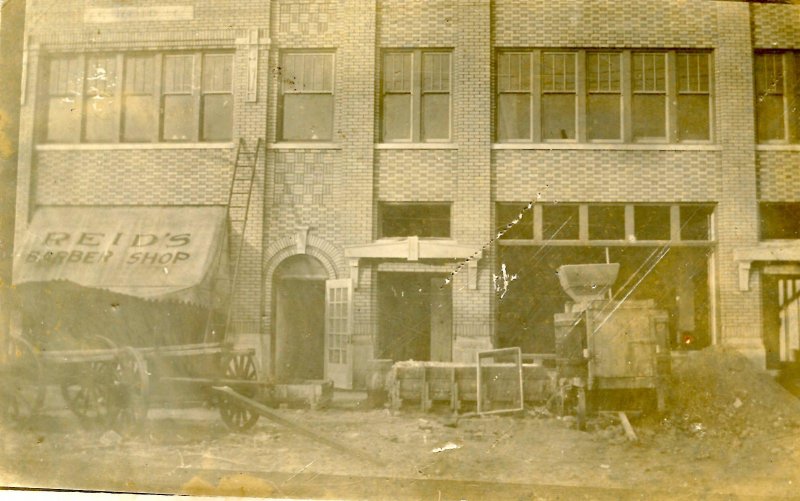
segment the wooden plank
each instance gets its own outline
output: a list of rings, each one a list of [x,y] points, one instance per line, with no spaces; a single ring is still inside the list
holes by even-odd
[[[279,415],[274,411],[259,403],[238,393],[229,387],[212,387],[213,390],[224,395],[245,407],[272,421],[282,425],[302,435],[324,444],[342,453],[368,462],[380,466],[386,466],[386,463],[381,459],[365,452],[351,447],[291,421]]]
[[[628,440],[634,442],[638,441],[638,437],[635,433],[632,426],[629,421],[627,416],[625,412],[622,411],[617,414],[623,427]]]

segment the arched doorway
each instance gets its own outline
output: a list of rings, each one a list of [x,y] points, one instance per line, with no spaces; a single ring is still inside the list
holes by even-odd
[[[273,274],[273,333],[273,364],[276,380],[286,382],[319,379],[324,378],[325,330],[325,283],[328,275],[323,265],[314,257],[303,254],[289,257],[280,263]]]

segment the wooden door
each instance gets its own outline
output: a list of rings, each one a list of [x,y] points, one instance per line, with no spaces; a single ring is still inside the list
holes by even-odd
[[[353,294],[352,280],[348,278],[330,280],[326,281],[325,324],[325,376],[334,382],[335,387],[348,389],[352,388],[352,371],[353,367],[351,334],[352,336],[353,316],[352,298]]]

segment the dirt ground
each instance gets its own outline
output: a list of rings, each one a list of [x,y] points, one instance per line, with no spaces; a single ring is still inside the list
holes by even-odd
[[[49,479],[57,486],[61,475],[70,475],[70,485],[82,482],[66,466],[73,462],[88,461],[99,466],[85,473],[87,485],[101,485],[105,469],[147,468],[155,479],[169,477],[169,473],[189,469],[281,472],[292,475],[338,475],[416,479],[441,479],[634,489],[641,499],[678,497],[678,492],[688,499],[723,494],[738,497],[771,496],[798,497],[800,481],[800,401],[729,349],[712,348],[675,359],[667,414],[630,419],[639,441],[629,441],[619,421],[603,414],[591,420],[587,431],[577,431],[574,418],[553,416],[543,408],[531,408],[515,416],[472,417],[455,420],[446,411],[423,413],[409,408],[398,411],[363,409],[359,401],[350,399],[327,410],[280,409],[280,415],[373,456],[386,464],[381,467],[346,455],[263,418],[250,432],[235,434],[227,432],[213,409],[153,409],[145,429],[131,437],[81,429],[65,410],[55,410],[14,430],[4,430],[0,446],[0,483],[8,485],[26,481],[26,472],[34,471],[42,458],[54,458],[65,467]],[[280,485],[238,485],[231,488],[197,476],[168,490],[199,494],[218,493],[253,495],[281,495]],[[392,492],[375,492],[374,499],[393,499]],[[148,490],[148,486],[131,485],[132,490]],[[501,490],[496,499],[505,499]]]

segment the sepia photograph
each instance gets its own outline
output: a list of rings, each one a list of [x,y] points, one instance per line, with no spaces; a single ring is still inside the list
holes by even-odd
[[[800,0],[0,0],[0,499],[147,499],[151,495],[319,500],[800,499]]]

